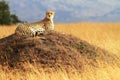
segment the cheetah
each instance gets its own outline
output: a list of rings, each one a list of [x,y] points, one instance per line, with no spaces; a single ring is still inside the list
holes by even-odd
[[[46,14],[45,18],[42,20],[37,22],[29,23],[19,24],[16,29],[15,32],[16,35],[20,36],[33,37],[34,37],[45,32],[53,31],[54,29],[54,24],[53,20],[55,13],[54,11],[47,11]]]

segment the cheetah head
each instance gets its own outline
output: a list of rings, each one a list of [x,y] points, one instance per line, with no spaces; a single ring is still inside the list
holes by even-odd
[[[46,18],[52,20],[54,18],[55,12],[53,11],[47,11],[46,14]]]

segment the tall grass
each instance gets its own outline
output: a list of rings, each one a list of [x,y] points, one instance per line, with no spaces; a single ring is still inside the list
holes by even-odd
[[[31,69],[30,71],[23,72],[25,71],[15,70],[16,69],[7,71],[5,71],[0,68],[0,80],[120,80],[120,68],[114,65],[113,66],[109,66],[109,65],[104,67],[100,67],[98,68],[87,65],[85,66],[84,70],[80,73],[77,72],[74,68],[70,70],[70,72],[65,71],[64,69],[56,71],[55,71],[51,69],[50,68],[50,72],[47,72],[43,69],[39,69],[34,66],[30,64],[26,65],[32,68]]]
[[[2,38],[14,33],[16,27],[14,26],[16,25],[5,26],[7,25],[1,25],[0,28],[0,38]]]
[[[118,55],[120,51],[120,36],[119,38],[120,34],[120,23],[76,23],[76,24],[74,23],[72,24],[58,24],[56,25],[56,29],[57,31],[73,35],[79,38],[89,42],[90,43],[100,47],[109,51],[110,52]]]
[[[5,68],[9,70],[6,73],[6,71],[2,69],[2,66],[0,66],[0,80],[36,80],[120,80],[120,65],[117,65],[117,63],[114,65],[104,64],[100,64],[102,63],[98,61],[99,67],[93,67],[89,65],[84,65],[84,69],[79,75],[75,69],[71,69],[70,72],[66,72],[63,68],[63,70],[53,71],[55,70],[50,70],[50,73],[46,73],[44,69],[39,69],[30,64],[25,65],[31,67],[31,71],[25,72],[24,71],[10,70],[7,68]],[[70,34],[75,36],[88,42],[92,44],[100,47],[108,51],[112,54],[116,54],[118,57],[120,54],[120,23],[73,23],[69,24],[56,24],[55,26],[55,30],[60,32]],[[11,25],[13,26],[0,26],[0,38],[2,38],[7,36],[13,33],[14,33],[15,27],[16,29],[15,25]],[[9,74],[8,72],[9,71]]]

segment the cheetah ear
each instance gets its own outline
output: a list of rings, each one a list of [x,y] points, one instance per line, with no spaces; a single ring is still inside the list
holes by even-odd
[[[55,11],[51,10],[54,15],[55,13]]]
[[[53,11],[54,14],[57,12]]]
[[[54,13],[56,12],[54,10],[50,10]]]

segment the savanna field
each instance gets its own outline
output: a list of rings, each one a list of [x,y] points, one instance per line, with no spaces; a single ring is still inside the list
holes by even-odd
[[[95,64],[94,63],[90,58],[91,61],[88,60],[90,59],[86,59],[86,62],[82,62],[82,58],[83,59],[81,56],[81,62],[84,66],[84,69],[83,67],[79,73],[76,69],[72,68],[71,69],[66,71],[63,66],[61,70],[54,71],[56,70],[52,69],[48,70],[51,72],[46,72],[45,69],[40,68],[39,70],[38,67],[34,67],[34,66],[28,63],[23,65],[26,67],[30,66],[31,70],[26,72],[25,71],[21,71],[16,69],[12,70],[6,67],[0,66],[0,80],[120,80],[120,61],[119,63],[120,57],[120,23],[71,23],[67,24],[55,24],[55,30],[63,34],[69,34],[87,42],[94,46],[96,46],[104,50],[110,54],[111,55],[115,56],[117,57],[112,58],[112,56],[109,58],[111,59],[103,59],[107,62],[104,63],[98,59],[96,59],[97,67],[95,66],[90,66]],[[14,33],[16,27],[17,26],[13,25],[8,26],[2,25],[0,27],[0,39],[1,39],[10,35]],[[76,53],[77,53],[74,49],[73,51]],[[87,62],[89,64],[84,64]],[[114,63],[114,59],[116,60]],[[60,47],[59,44],[58,47]],[[101,55],[104,56],[104,55],[105,54]],[[109,57],[109,55],[106,56]],[[68,39],[70,39],[69,37]],[[62,49],[61,47],[60,49]],[[85,61],[84,59],[83,61]]]

